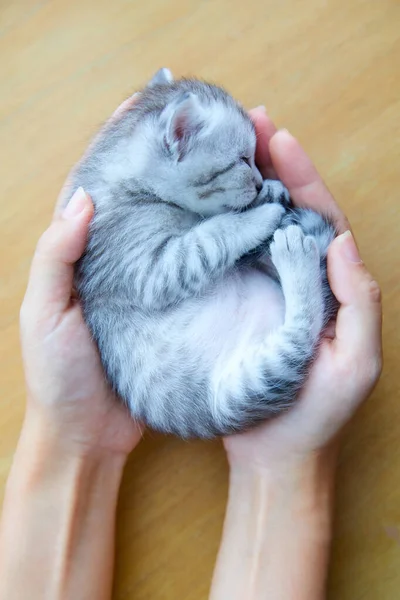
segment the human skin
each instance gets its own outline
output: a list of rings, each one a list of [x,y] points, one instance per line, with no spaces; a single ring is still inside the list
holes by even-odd
[[[24,423],[7,485],[0,530],[0,599],[106,599],[111,597],[115,515],[118,492],[126,458],[140,440],[142,427],[132,420],[107,386],[97,351],[86,327],[73,288],[73,266],[84,250],[88,226],[94,210],[91,201],[82,190],[78,190],[67,211],[62,213],[63,193],[50,226],[39,241],[32,264],[29,283],[21,311],[21,337],[27,388],[27,405]],[[335,449],[329,410],[321,422],[311,422],[309,418],[313,408],[293,412],[293,424],[286,416],[248,434],[225,439],[231,470],[231,488],[224,536],[214,581],[213,598],[257,598],[258,589],[278,589],[286,581],[287,541],[296,530],[296,557],[304,552],[325,566],[330,534],[330,522]],[[273,136],[273,125],[260,108],[251,113],[259,134],[257,160],[264,174],[278,175],[288,185],[295,201],[330,207],[339,225],[341,216],[330,199],[320,194],[323,188],[319,179],[299,183],[297,171],[278,158],[280,153],[294,152],[292,167],[296,162],[296,145],[291,138],[277,144],[284,133]],[[357,323],[360,307],[351,295],[359,284],[340,287],[345,267],[340,249],[330,254],[329,267],[335,293],[341,294],[342,311],[349,306]],[[336,410],[337,431],[369,390],[362,391],[356,380],[340,411]],[[324,369],[320,356],[310,376],[311,392],[327,382],[333,373]],[[350,279],[357,274],[365,282],[365,268],[356,261]],[[231,540],[238,545],[240,561],[228,553]],[[135,101],[129,98],[112,117],[116,119]],[[325,394],[317,405],[331,405],[336,401]],[[264,558],[269,563],[272,548],[276,562],[265,570]],[[375,360],[375,372],[370,374],[370,387],[379,369],[379,360]],[[274,524],[273,530],[261,526],[265,518]],[[362,314],[371,314],[371,306],[366,301]],[[297,518],[298,511],[306,517],[302,528]],[[235,589],[224,588],[224,581],[236,583]],[[309,531],[315,532],[315,544],[310,543]],[[379,293],[370,281],[370,295]],[[297,571],[293,575],[296,586],[300,583]],[[312,402],[300,398],[299,407]],[[277,551],[279,539],[283,540],[282,552]],[[293,497],[292,505],[282,500]],[[280,598],[274,591],[268,597]],[[319,375],[313,375],[319,363]],[[376,298],[376,315],[380,309]],[[332,348],[334,339],[326,342]],[[270,579],[263,580],[264,571]]]

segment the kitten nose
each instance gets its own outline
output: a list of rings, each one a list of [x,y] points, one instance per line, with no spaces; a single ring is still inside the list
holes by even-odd
[[[261,190],[263,186],[262,182],[258,182],[260,183],[256,183],[256,188],[258,194]]]

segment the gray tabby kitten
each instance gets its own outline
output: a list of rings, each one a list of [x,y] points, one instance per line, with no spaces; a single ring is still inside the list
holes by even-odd
[[[253,124],[243,108],[221,88],[192,79],[173,81],[169,70],[162,69],[142,93],[137,104],[116,123],[108,123],[74,176],[71,187],[83,186],[93,199],[95,210],[86,251],[76,268],[76,284],[82,303],[85,318],[97,344],[109,382],[130,409],[132,416],[159,430],[183,436],[210,437],[240,431],[291,406],[303,384],[317,348],[323,326],[334,311],[334,301],[326,279],[326,253],[336,231],[330,223],[312,211],[292,208],[285,188],[278,181],[263,181],[255,163],[256,136]]]

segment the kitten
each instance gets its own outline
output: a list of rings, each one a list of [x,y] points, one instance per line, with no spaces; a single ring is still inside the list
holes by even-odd
[[[336,232],[331,224],[313,211],[292,208],[286,190],[279,181],[263,181],[255,163],[256,136],[253,123],[240,105],[221,88],[193,79],[173,81],[169,71],[163,68],[141,94],[135,107],[107,126],[75,173],[71,188],[83,186],[93,199],[95,210],[86,251],[76,268],[76,284],[82,303],[85,319],[97,344],[109,382],[129,408],[133,417],[156,429],[186,437],[210,437],[242,430],[291,407],[304,382],[318,346],[323,325],[334,312],[335,303],[326,278],[326,251]]]

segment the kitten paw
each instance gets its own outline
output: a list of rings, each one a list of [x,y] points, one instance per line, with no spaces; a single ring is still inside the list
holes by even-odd
[[[317,245],[313,237],[309,236],[305,236],[302,230],[299,226],[292,225],[284,229],[279,229],[275,232],[273,240],[270,247],[271,257],[276,268],[281,276],[288,271],[295,274],[304,276],[314,270],[319,272],[320,266],[320,259]]]
[[[323,321],[323,300],[321,271],[319,251],[315,239],[310,236],[306,236],[300,227],[291,225],[285,229],[280,229],[275,232],[271,248],[271,258],[278,272],[286,306],[286,317],[294,319],[298,322],[308,323],[307,327],[313,336],[319,335]]]
[[[291,204],[289,193],[287,189],[280,181],[276,180],[264,180],[262,188],[257,198],[257,204],[270,203],[278,203],[286,208],[290,206]]]

